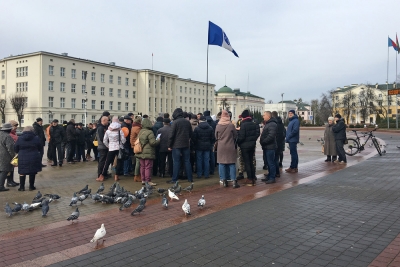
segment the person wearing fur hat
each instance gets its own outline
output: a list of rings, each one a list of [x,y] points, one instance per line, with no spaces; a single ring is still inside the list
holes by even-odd
[[[325,128],[324,137],[324,153],[327,157],[328,158],[324,161],[327,162],[333,162],[335,161],[337,157],[335,137],[333,130],[332,131],[334,124],[334,117],[329,117],[328,119],[328,123]]]
[[[340,114],[336,114],[334,120],[335,118],[336,123],[333,127],[332,125],[332,130],[335,136],[336,147],[336,151],[338,156],[338,159],[333,163],[346,164],[347,160],[346,155],[344,149],[344,143],[346,139],[346,124],[344,123],[344,119],[342,118]]]
[[[298,160],[297,145],[299,142],[299,136],[300,124],[297,116],[295,110],[289,110],[288,114],[289,118],[289,122],[286,133],[286,141],[289,145],[290,152],[291,156],[291,163],[289,168],[284,170],[287,172],[290,173],[297,173],[298,171]]]

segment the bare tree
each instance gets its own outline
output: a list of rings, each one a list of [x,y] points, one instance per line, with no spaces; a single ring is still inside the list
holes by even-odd
[[[346,116],[346,122],[349,123],[350,115],[353,104],[356,99],[356,94],[351,90],[350,90],[346,92],[342,99],[341,103],[343,106],[343,110],[344,114],[342,114]]]
[[[229,110],[230,105],[227,98],[223,98],[220,103],[220,106],[221,104],[223,110]]]
[[[0,112],[2,117],[1,122],[4,123],[5,123],[5,113],[6,101],[7,103],[6,99],[0,99]]]
[[[11,105],[15,111],[16,112],[19,124],[21,127],[22,116],[23,118],[24,109],[26,108],[27,102],[27,97],[22,93],[15,93],[9,97]]]
[[[373,88],[368,85],[367,85],[366,89],[364,89],[359,93],[358,98],[358,102],[360,109],[360,113],[365,123],[370,114],[371,114],[375,113],[376,109],[375,101],[377,98],[373,89]]]
[[[320,124],[321,124],[321,121],[319,115],[320,108],[320,104],[318,99],[313,99],[312,98],[310,107],[313,114],[313,123]]]
[[[326,92],[321,95],[321,99],[319,105],[319,110],[318,115],[321,121],[323,122],[327,122],[328,118],[333,115],[334,108],[333,107],[333,102],[334,98],[333,94],[333,90]]]

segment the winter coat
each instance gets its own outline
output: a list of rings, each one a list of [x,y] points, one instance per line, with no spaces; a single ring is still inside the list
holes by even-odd
[[[168,142],[171,130],[171,125],[169,124],[164,126],[158,130],[156,134],[161,134],[160,139],[160,148],[159,152],[168,152]]]
[[[140,131],[138,136],[140,144],[142,145],[142,153],[138,154],[135,154],[136,157],[140,159],[155,159],[156,155],[155,154],[155,148],[160,142],[160,140],[156,140],[154,134],[152,130],[152,125],[149,119],[143,119],[142,122],[142,128]]]
[[[343,118],[340,118],[332,128],[333,131],[335,136],[335,140],[340,140],[344,141],[346,138],[346,126]]]
[[[237,154],[235,146],[235,141],[237,137],[237,131],[233,124],[223,125],[219,124],[216,126],[215,137],[217,143],[218,141],[217,156],[217,162],[221,164],[232,164],[236,163],[237,159]]]
[[[265,123],[260,139],[260,146],[261,144],[263,150],[276,150],[277,146],[276,137],[277,128],[277,124],[275,118],[271,118]]]
[[[276,117],[275,119],[277,124],[276,138],[277,146],[277,150],[282,151],[284,151],[285,145],[286,130],[280,117]]]
[[[75,124],[71,122],[68,122],[66,130],[67,141],[69,142],[72,141],[76,141],[77,137],[76,132]]]
[[[193,132],[194,130],[199,124],[198,120],[196,119],[191,119],[190,121],[192,128]]]
[[[132,148],[134,148],[134,145],[139,133],[142,128],[142,124],[137,122],[133,122],[131,130],[130,139],[130,143]]]
[[[83,129],[77,128],[75,129],[76,133],[76,139],[77,145],[84,146],[86,142],[86,137],[85,130]]]
[[[121,125],[117,122],[112,122],[109,127],[104,136],[103,141],[104,145],[108,148],[109,151],[116,151],[122,148],[124,148],[124,144],[126,140],[124,135],[121,129]]]
[[[130,136],[131,132],[132,124],[131,124],[124,122],[121,124],[121,128],[123,132],[126,139],[126,141],[124,145],[125,148],[130,148],[131,146],[130,140]]]
[[[190,146],[190,140],[192,136],[193,131],[192,128],[191,123],[183,117],[183,113],[182,109],[178,108],[173,112],[173,116],[174,120],[171,127],[171,133],[169,137],[168,147],[171,148],[189,148]]]
[[[108,149],[104,144],[103,142],[105,133],[107,130],[108,124],[107,126],[101,125],[103,124],[98,124],[97,127],[97,133],[98,149],[104,149],[102,150]]]
[[[300,125],[299,122],[298,117],[295,113],[293,116],[294,117],[289,118],[289,124],[287,128],[286,135],[286,142],[289,143],[299,143],[299,129]]]
[[[32,126],[34,127],[34,131],[37,136],[38,136],[40,141],[41,141],[42,145],[45,146],[46,138],[44,134],[43,127],[36,122],[34,122]]]
[[[42,171],[42,160],[41,151],[43,148],[42,144],[38,136],[36,136],[34,132],[29,131],[27,132],[23,132],[17,141],[14,148],[16,153],[18,153],[18,174],[23,175],[35,174]]]
[[[14,166],[10,164],[10,163],[12,159],[15,155],[14,146],[14,142],[12,138],[9,134],[9,133],[4,131],[0,131],[0,171],[4,171],[7,172],[12,171],[14,170]]]
[[[211,146],[215,141],[215,137],[214,132],[210,125],[208,123],[204,122],[200,122],[198,126],[195,129],[192,136],[192,140],[194,145],[194,149],[197,151],[209,151],[211,147]]]
[[[153,132],[154,135],[157,136],[157,131],[164,126],[162,121],[156,121],[152,128]]]
[[[331,125],[328,124],[325,129],[324,136],[324,155],[328,155],[335,156],[337,155],[336,148],[335,135],[333,131],[333,124]]]
[[[256,142],[260,135],[260,130],[259,125],[254,123],[252,120],[248,119],[241,121],[240,128],[238,135],[238,139],[237,142],[240,148],[243,149],[248,149],[253,148],[256,146]]]
[[[50,128],[50,132],[49,130],[50,136],[50,143],[53,144],[58,144],[62,142],[64,138],[64,131],[62,127],[63,126],[58,125],[56,126],[49,126]]]

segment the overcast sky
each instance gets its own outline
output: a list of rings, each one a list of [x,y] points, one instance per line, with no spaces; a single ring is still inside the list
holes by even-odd
[[[208,22],[212,21],[224,30],[239,57],[238,59],[229,51],[217,46],[209,46],[209,82],[216,84],[217,89],[225,85],[225,76],[227,86],[251,92],[274,102],[280,101],[282,92],[286,101],[302,97],[304,101],[308,101],[331,89],[355,83],[385,83],[387,73],[388,35],[395,40],[397,29],[400,35],[399,0],[360,1],[346,0],[325,1],[315,0],[272,1],[268,0],[252,1],[220,1],[214,0],[190,1],[186,0],[138,1],[99,0],[85,1],[16,1],[0,0],[2,12],[0,18],[0,59],[7,56],[40,51],[57,53],[68,52],[70,56],[108,63],[112,61],[121,66],[139,69],[151,68],[152,56],[154,52],[154,69],[205,82],[206,71]],[[389,81],[395,81],[395,51],[390,47],[389,56],[390,60]]]

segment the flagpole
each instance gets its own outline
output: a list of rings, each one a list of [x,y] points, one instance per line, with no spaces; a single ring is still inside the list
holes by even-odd
[[[388,85],[388,81],[389,65],[389,47],[388,45],[388,50],[387,65],[387,82],[386,80],[387,88],[387,100],[388,104],[387,102],[388,107],[387,114],[387,127],[389,130],[389,107],[390,109],[389,102]],[[389,40],[389,35],[388,38]]]
[[[398,129],[398,105],[397,94],[396,97],[396,129]],[[395,84],[395,88],[393,89],[397,89],[397,57],[398,53],[396,53],[396,69]],[[396,37],[397,39],[397,35],[396,33]]]
[[[209,62],[208,58],[209,50],[209,46],[207,43],[207,69],[206,84],[206,110],[208,110],[208,60]]]
[[[153,52],[152,54],[152,71],[153,69]]]

